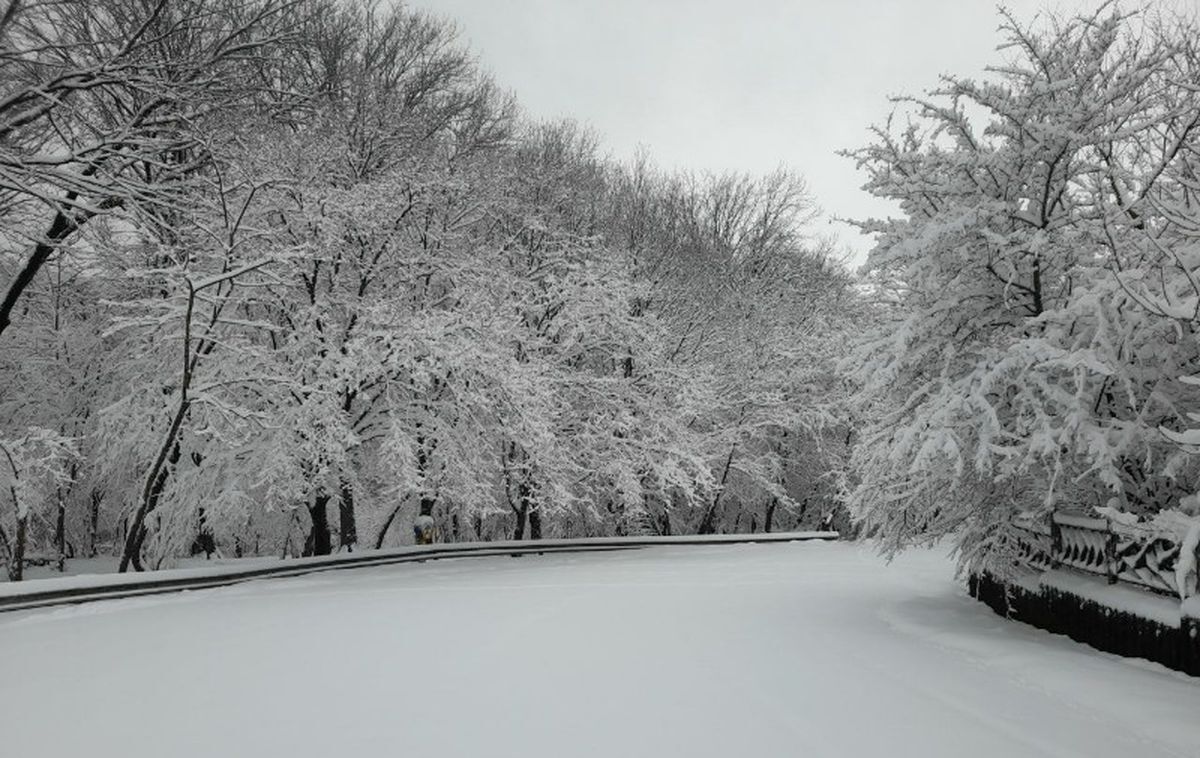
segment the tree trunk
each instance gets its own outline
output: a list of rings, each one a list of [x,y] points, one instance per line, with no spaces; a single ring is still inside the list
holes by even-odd
[[[531,503],[532,487],[528,470],[520,471],[517,487],[517,507],[515,508],[517,519],[513,540],[524,540],[525,525],[528,520],[531,528],[530,538],[541,539],[541,520],[535,506]]]
[[[516,521],[512,539],[519,541],[524,539],[525,528],[528,512],[526,504],[522,503],[520,507],[515,509]]]
[[[8,580],[14,582],[23,580],[23,573],[28,514],[17,518],[17,527],[13,544],[12,553],[8,569]]]
[[[190,408],[190,401],[182,400],[179,405],[160,451],[149,473],[139,506],[129,527],[121,561],[119,567],[119,573],[125,573],[131,565],[138,571],[144,570],[141,561],[141,553],[147,533],[145,525],[146,518],[155,510],[163,492],[172,467],[177,464],[181,454],[179,435],[184,420]]]
[[[50,258],[60,243],[73,233],[78,227],[78,220],[64,211],[58,211],[55,216],[44,239],[35,244],[33,251],[11,282],[0,304],[0,335],[11,323],[11,318],[17,303],[24,292],[33,281],[41,268]],[[78,196],[73,192],[68,194],[67,200],[72,201]]]
[[[57,491],[57,502],[58,506],[56,519],[54,541],[57,553],[56,560],[56,568],[62,574],[65,570],[66,549],[65,530],[65,514],[66,510],[65,501],[62,495],[61,491]]]
[[[207,516],[204,509],[200,508],[198,514],[198,521],[197,536],[193,541],[189,551],[191,556],[195,556],[202,552],[205,554],[206,560],[211,559],[212,554],[216,551],[215,539],[211,530],[207,525]]]
[[[434,508],[437,502],[437,498],[428,494],[422,494],[420,501],[419,516],[432,516]]]
[[[713,534],[715,530],[715,521],[717,510],[727,482],[737,445],[733,445],[728,455],[716,495],[706,511],[697,530],[697,534],[704,535]]]
[[[311,523],[310,533],[306,542],[305,556],[315,556],[329,555],[332,551],[332,540],[328,517],[327,506],[332,496],[322,492],[315,497],[313,503],[309,508]]]
[[[432,523],[433,512],[437,502],[436,489],[433,493],[423,489],[420,495],[418,513],[413,525],[415,537],[418,543],[425,539],[432,541],[436,538]],[[428,442],[422,433],[418,432],[417,439],[417,457],[418,471],[425,487],[429,484],[428,470],[429,466],[429,453],[436,445],[436,440],[427,447]],[[422,530],[427,530],[423,538],[416,533]],[[418,527],[420,522],[424,522],[424,526]]]
[[[0,548],[3,548],[4,554],[4,562],[5,570],[7,571],[8,562],[11,557],[11,553],[12,549],[7,534],[4,530],[2,524],[0,524]]]
[[[353,487],[347,479],[340,479],[340,493],[338,506],[339,516],[339,548],[351,551],[357,542],[357,532],[355,512]]]
[[[88,557],[95,558],[98,553],[98,531],[100,506],[103,498],[103,494],[93,489],[90,495],[89,523],[88,544]]]
[[[764,533],[769,533],[772,531],[775,512],[778,505],[778,498],[772,498],[766,510],[764,526]]]
[[[403,506],[403,502],[393,509],[378,532],[375,542],[375,549],[381,549],[386,535],[398,513]]]

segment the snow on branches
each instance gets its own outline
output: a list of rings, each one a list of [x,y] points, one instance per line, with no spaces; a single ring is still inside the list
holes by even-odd
[[[42,426],[79,442],[77,459],[57,466],[58,535],[84,529],[90,555],[110,545],[125,569],[155,568],[185,554],[319,554],[396,543],[418,522],[445,539],[768,529],[815,522],[834,506],[829,472],[845,453],[846,414],[832,360],[848,326],[849,277],[805,231],[816,211],[801,179],[783,170],[764,177],[669,175],[604,159],[594,137],[571,123],[529,124],[458,43],[452,26],[425,13],[355,0],[230,0],[171,3],[100,0],[86,4],[16,4],[16,25],[0,29],[0,70],[13,72],[40,55],[43,74],[0,84],[0,194],[17,204],[0,206],[0,272],[13,274],[0,317],[0,429]],[[4,517],[49,503],[40,489],[0,506]],[[29,42],[48,14],[65,22],[43,48]],[[58,77],[73,54],[83,79]],[[100,33],[110,27],[130,41],[122,48]],[[38,87],[58,94],[38,104],[28,94]],[[47,543],[50,530],[36,524],[32,542]],[[46,127],[51,120],[69,127],[55,138]],[[33,276],[54,270],[51,286]]]
[[[1199,72],[1190,25],[1123,14],[1109,3],[1094,14],[1027,27],[1003,15],[1005,65],[991,68],[981,82],[949,76],[926,98],[903,98],[898,105],[906,126],[878,128],[875,143],[852,154],[868,175],[867,190],[898,203],[903,215],[861,224],[879,240],[866,265],[896,296],[883,315],[885,324],[844,364],[861,388],[857,407],[867,422],[853,456],[847,498],[853,512],[892,549],[954,533],[971,561],[986,561],[999,527],[1021,511],[1115,505],[1126,511],[1149,514],[1174,505],[1196,484],[1194,467],[1174,459],[1175,447],[1159,430],[1179,430],[1200,397],[1178,379],[1193,372],[1198,357],[1191,277],[1196,207],[1189,197],[1200,107],[1195,86]]]

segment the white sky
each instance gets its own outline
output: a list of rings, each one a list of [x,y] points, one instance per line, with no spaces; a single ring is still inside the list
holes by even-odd
[[[870,124],[881,122],[889,112],[888,95],[916,94],[937,84],[939,73],[974,75],[999,60],[996,4],[985,0],[560,0],[409,0],[410,7],[426,8],[457,21],[465,39],[500,85],[512,89],[529,114],[546,118],[569,117],[594,127],[613,156],[625,160],[642,144],[663,167],[762,172],[783,164],[804,174],[818,203],[832,218],[886,214],[888,207],[859,190],[863,180],[850,160],[836,155],[837,150],[862,146]],[[1098,0],[1009,0],[1004,4],[1024,20],[1045,8],[1094,9]],[[843,223],[827,226],[860,262],[871,242]]]

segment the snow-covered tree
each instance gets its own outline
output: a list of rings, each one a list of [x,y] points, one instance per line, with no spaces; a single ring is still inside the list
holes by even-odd
[[[847,500],[855,515],[891,549],[956,533],[966,562],[985,561],[1003,542],[1014,514],[1056,507],[1116,506],[1132,512],[1152,512],[1177,501],[1184,485],[1165,465],[1171,452],[1158,428],[1177,428],[1196,398],[1177,378],[1196,362],[1196,344],[1177,325],[1145,309],[1138,289],[1164,272],[1159,248],[1176,233],[1160,198],[1176,194],[1183,147],[1193,140],[1200,113],[1194,94],[1195,71],[1185,53],[1191,27],[1160,26],[1108,4],[1091,16],[1054,18],[1029,28],[1007,13],[1002,16],[1005,60],[979,81],[950,76],[926,98],[902,99],[896,122],[876,130],[876,142],[853,154],[868,176],[867,190],[898,203],[901,216],[862,224],[878,238],[867,264],[876,286],[893,294],[880,327],[846,364],[861,389],[857,412],[865,421],[853,454]]]
[[[212,116],[237,107],[260,89],[254,70],[259,55],[283,38],[293,4],[284,0],[97,0],[88,3],[9,1],[0,17],[0,255],[5,281],[0,307],[0,335],[12,324],[20,300],[41,270],[89,221],[120,209],[157,218],[179,210],[182,192],[209,158],[198,139]]]
[[[729,531],[782,522],[784,513],[818,518],[835,505],[829,473],[838,467],[824,454],[844,445],[844,432],[825,439],[843,413],[834,410],[843,398],[832,367],[838,338],[849,327],[843,317],[853,299],[845,272],[832,260],[826,245],[808,235],[807,224],[816,212],[801,178],[782,170],[760,178],[744,175],[698,176],[660,174],[642,160],[627,168],[617,182],[615,239],[622,241],[634,259],[635,275],[645,288],[636,308],[660,320],[668,342],[664,353],[674,370],[688,379],[691,403],[687,428],[701,437],[700,447],[713,473],[714,487],[696,510],[675,509],[675,531]],[[803,449],[807,461],[795,457]]]
[[[18,581],[22,578],[29,522],[36,515],[44,515],[57,490],[70,481],[64,464],[75,456],[74,441],[53,430],[29,426],[19,438],[0,439],[0,485],[8,502],[6,506],[12,515],[12,536],[0,525],[0,544],[5,550],[8,579]]]
[[[406,541],[408,525],[430,526],[439,540],[773,528],[826,511],[834,439],[843,440],[831,361],[849,294],[847,277],[805,229],[815,211],[801,180],[791,173],[700,178],[618,166],[601,154],[597,138],[571,123],[531,123],[473,61],[449,23],[413,9],[358,0],[101,1],[92,5],[15,3],[0,26],[0,69],[20,73],[1,87],[0,181],[24,182],[0,194],[0,271],[8,277],[3,317],[13,316],[0,357],[0,435],[22,471],[34,429],[50,430],[70,453],[49,457],[57,468],[25,478],[41,488],[3,507],[29,527],[22,541],[70,553],[68,532],[90,553],[113,544],[125,569],[156,568],[187,554],[319,554]],[[5,107],[20,100],[33,109],[19,126],[7,123]],[[62,21],[43,50],[34,37]],[[58,93],[35,108],[33,91]],[[47,236],[48,216],[66,225]]]

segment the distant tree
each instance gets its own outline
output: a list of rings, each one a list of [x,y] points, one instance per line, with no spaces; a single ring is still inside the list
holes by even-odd
[[[840,394],[832,361],[854,299],[849,278],[822,241],[811,238],[806,228],[817,212],[801,178],[783,170],[760,178],[734,174],[712,177],[662,176],[643,162],[631,166],[618,182],[618,237],[628,247],[645,291],[635,307],[662,320],[667,341],[664,352],[668,362],[691,378],[693,405],[688,428],[701,435],[703,452],[713,472],[714,487],[700,508],[661,514],[674,531],[736,531],[759,521],[747,511],[771,511],[797,512],[823,488],[821,512],[834,507],[830,480],[820,481],[837,465],[800,466],[791,456],[802,448],[811,453],[836,446],[796,446],[800,440],[817,441],[837,422]],[[802,468],[822,474],[803,483],[795,476]]]
[[[22,580],[30,517],[50,503],[55,488],[63,484],[67,479],[63,462],[75,456],[72,441],[51,430],[30,427],[19,439],[0,439],[0,487],[11,504],[14,526],[11,537],[0,523],[0,542],[7,556],[7,573],[10,581]]]

